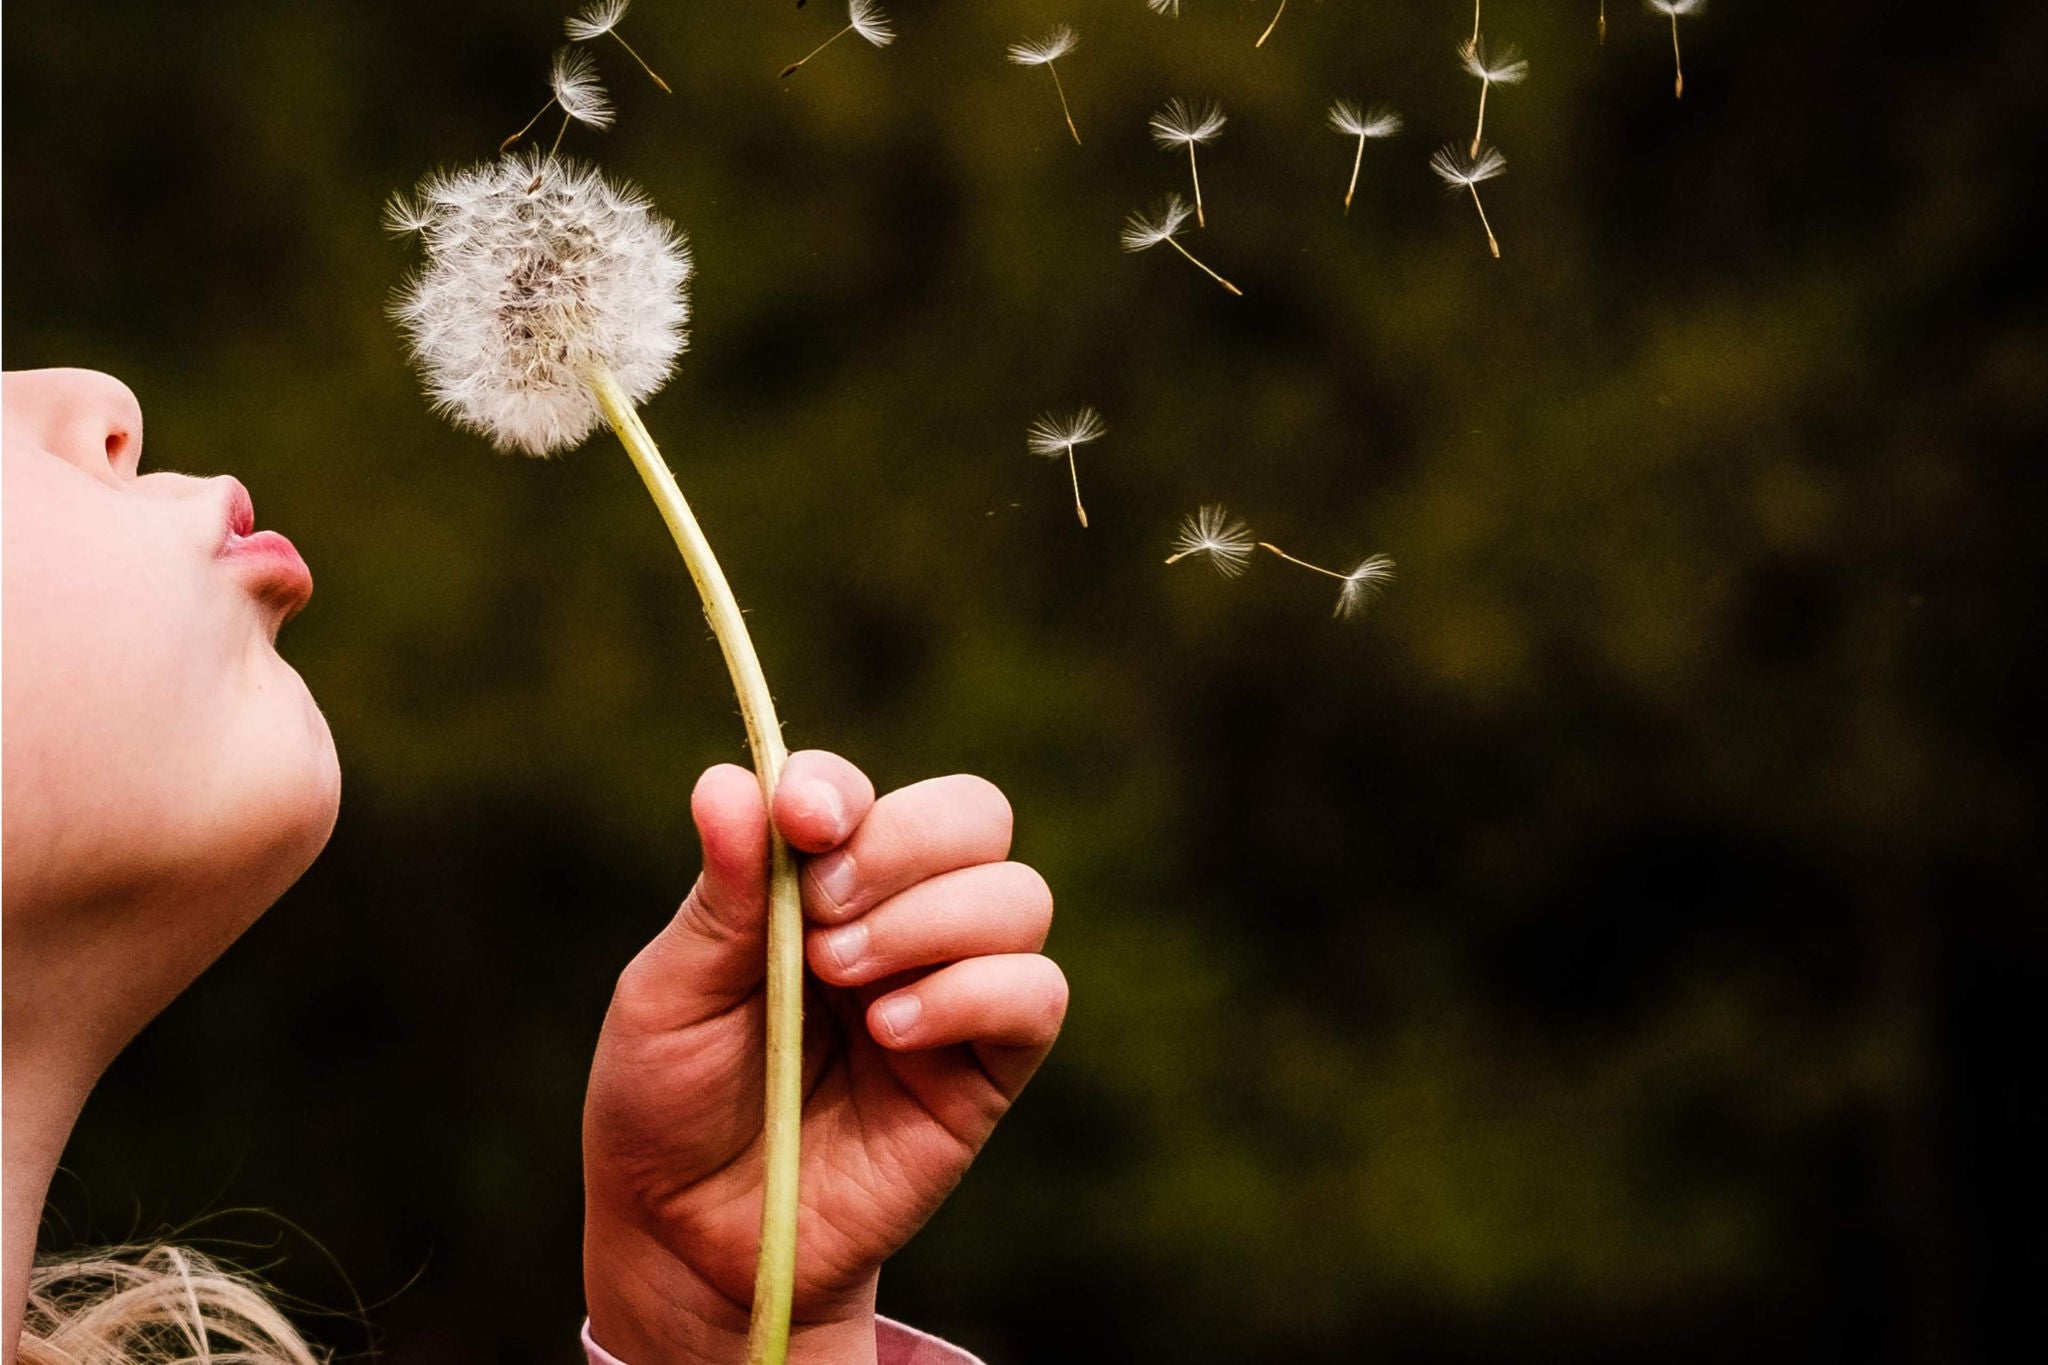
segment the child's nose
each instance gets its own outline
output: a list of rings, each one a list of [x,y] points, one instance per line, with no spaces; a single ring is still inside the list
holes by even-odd
[[[138,400],[125,383],[105,373],[81,369],[51,369],[10,373],[6,377],[6,402],[10,423],[24,418],[39,431],[49,450],[91,473],[132,479],[139,464],[142,441],[142,416]]]

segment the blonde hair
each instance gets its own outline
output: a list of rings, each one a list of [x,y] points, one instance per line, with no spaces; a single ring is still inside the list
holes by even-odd
[[[36,1265],[31,1275],[18,1365],[322,1365],[323,1358],[311,1348],[257,1280],[222,1267],[198,1252],[166,1244],[145,1248],[118,1248]]]

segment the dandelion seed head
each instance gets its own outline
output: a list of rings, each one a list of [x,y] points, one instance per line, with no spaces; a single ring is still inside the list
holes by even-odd
[[[1178,193],[1171,193],[1163,200],[1157,212],[1149,215],[1141,211],[1133,211],[1127,218],[1120,235],[1122,248],[1128,252],[1138,252],[1167,241],[1179,232],[1192,211],[1186,201]]]
[[[595,168],[531,151],[428,177],[407,201],[424,246],[424,262],[396,294],[388,310],[407,338],[427,395],[438,411],[504,449],[544,455],[579,444],[602,420],[585,378],[595,365],[605,366],[636,405],[664,384],[686,344],[691,259],[684,238],[635,188],[607,181]]]
[[[1220,135],[1227,118],[1216,100],[1190,101],[1175,96],[1149,120],[1151,137],[1161,147],[1167,149],[1208,143]]]
[[[1061,23],[1044,38],[1035,42],[1023,42],[1010,45],[1007,50],[1007,58],[1011,63],[1028,66],[1047,65],[1067,55],[1078,46],[1078,35],[1072,27]]]
[[[550,83],[556,102],[569,117],[597,129],[608,128],[614,120],[615,112],[598,74],[594,60],[584,50],[564,46],[555,53],[550,71]]]
[[[1345,575],[1333,614],[1338,620],[1350,620],[1361,614],[1394,578],[1394,562],[1388,556],[1376,554],[1361,562]]]
[[[564,20],[565,35],[573,42],[592,41],[614,30],[629,8],[630,0],[593,0],[576,14]]]
[[[1148,8],[1155,13],[1169,16],[1177,19],[1180,14],[1181,0],[1146,0]]]
[[[1194,557],[1206,558],[1222,576],[1233,579],[1242,575],[1253,554],[1256,543],[1247,525],[1232,516],[1220,504],[1208,504],[1183,519],[1173,544],[1173,558]]]
[[[1459,48],[1459,55],[1464,69],[1475,78],[1491,84],[1513,84],[1523,82],[1528,76],[1529,64],[1517,46],[1507,45],[1494,54],[1489,54],[1482,39],[1479,43],[1466,43]]]
[[[1386,105],[1375,106],[1364,112],[1353,102],[1340,98],[1332,106],[1328,116],[1330,127],[1335,131],[1348,136],[1374,139],[1390,137],[1399,133],[1404,125],[1400,114]]]
[[[1447,144],[1431,156],[1430,167],[1452,191],[1468,188],[1503,174],[1507,164],[1504,155],[1490,145],[1483,145],[1477,158],[1469,158],[1457,144]]]
[[[875,0],[849,0],[848,10],[849,24],[860,37],[878,48],[886,46],[893,42],[897,34]]]
[[[1048,458],[1065,457],[1071,449],[1100,439],[1108,430],[1099,412],[1091,406],[1084,406],[1063,417],[1048,412],[1040,415],[1027,429],[1027,446],[1031,453]]]
[[[1701,13],[1706,9],[1707,0],[1646,0],[1647,9],[1669,18],[1688,17]]]

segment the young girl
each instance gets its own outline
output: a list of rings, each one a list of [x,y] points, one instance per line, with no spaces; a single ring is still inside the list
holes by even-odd
[[[169,1338],[190,1344],[170,1358],[310,1361],[308,1350],[257,1293],[171,1247],[125,1262],[36,1266],[33,1241],[51,1177],[90,1088],[117,1052],[303,872],[330,835],[341,789],[332,738],[304,683],[273,649],[278,629],[308,601],[313,579],[288,540],[257,528],[249,496],[236,480],[140,471],[142,413],[121,382],[89,371],[45,370],[4,377],[4,975],[5,1361],[127,1361]],[[1033,870],[1007,860],[1011,813],[996,788],[968,775],[933,779],[883,796],[845,759],[812,751],[792,756],[772,816],[806,864],[807,963],[823,987],[810,1018],[792,1362],[941,1362],[969,1357],[874,1315],[878,1268],[937,1209],[1051,1046],[1065,1012],[1066,981],[1040,949],[1051,919],[1051,893]],[[692,796],[704,870],[675,917],[623,971],[598,1042],[584,1111],[586,1348],[595,1363],[741,1361],[758,1236],[767,819],[751,772],[723,765],[703,774]]]

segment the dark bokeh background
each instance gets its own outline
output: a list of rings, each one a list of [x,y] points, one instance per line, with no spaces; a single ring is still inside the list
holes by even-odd
[[[1489,33],[1526,47],[1534,72],[1488,110],[1511,171],[1484,191],[1506,258],[1424,167],[1433,147],[1469,131],[1476,86],[1456,68],[1464,0],[1296,3],[1260,52],[1266,8],[1198,0],[1174,23],[1129,0],[895,1],[896,46],[841,42],[786,84],[774,72],[844,21],[830,2],[640,3],[624,30],[677,88],[663,98],[612,44],[595,48],[623,111],[615,132],[568,142],[645,185],[697,248],[694,349],[648,414],[746,601],[794,741],[842,749],[887,785],[961,768],[997,779],[1019,810],[1018,847],[1055,885],[1074,1009],[1056,1054],[951,1204],[884,1275],[883,1305],[1003,1362],[1987,1359],[2039,1319],[2044,964],[2036,700],[2048,357],[2038,210],[2048,24],[2035,4],[1796,5],[1722,0],[1684,28],[1689,90],[1673,102],[1668,28],[1624,0],[1595,46],[1596,0],[1487,0]],[[316,567],[320,595],[283,641],[332,719],[347,777],[340,828],[306,880],[120,1062],[83,1120],[56,1198],[74,1232],[116,1238],[200,1220],[307,1299],[369,1315],[312,1323],[336,1347],[405,1362],[567,1361],[579,1315],[577,1118],[584,1064],[613,976],[694,874],[686,795],[701,766],[743,753],[721,670],[659,521],[608,438],[546,464],[499,456],[429,414],[381,310],[410,253],[378,232],[382,199],[432,166],[484,155],[539,102],[562,7],[545,3],[13,3],[5,11],[5,361],[108,368],[141,394],[154,464],[239,474]],[[1324,583],[1265,560],[1241,583],[1159,562],[1179,516],[1215,498],[1311,559],[1393,554],[1402,579],[1361,623],[1332,623]],[[1212,225],[1188,241],[1247,291],[1233,300],[1165,251],[1122,256],[1118,223],[1185,177],[1144,138],[1145,116],[1171,93],[1218,96],[1233,120],[1203,161]],[[1089,401],[1112,427],[1082,462],[1094,529],[1074,525],[1063,471],[1026,455],[1022,429],[1041,407]],[[1357,211],[1337,212],[1352,148],[1321,123],[1335,95],[1396,103],[1410,131],[1368,150]],[[1062,18],[1084,39],[1061,68],[1087,146],[1067,142],[1049,82],[1001,55]]]

